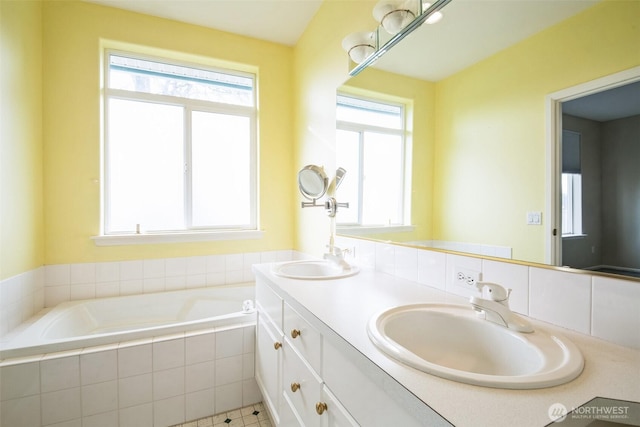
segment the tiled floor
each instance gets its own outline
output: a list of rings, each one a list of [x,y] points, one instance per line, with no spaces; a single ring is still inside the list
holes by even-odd
[[[262,403],[257,404],[238,409],[192,421],[174,426],[175,427],[264,427],[271,427],[272,425],[265,409]]]

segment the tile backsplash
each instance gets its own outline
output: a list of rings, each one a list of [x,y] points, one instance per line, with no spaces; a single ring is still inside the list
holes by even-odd
[[[336,241],[337,247],[354,249],[355,257],[349,260],[363,267],[386,273],[465,297],[472,295],[473,288],[456,285],[456,274],[460,269],[482,273],[482,280],[497,283],[512,290],[510,298],[510,307],[514,311],[530,317],[624,346],[640,349],[640,310],[640,281],[592,275],[581,271],[573,272],[479,258],[344,237],[339,237]]]

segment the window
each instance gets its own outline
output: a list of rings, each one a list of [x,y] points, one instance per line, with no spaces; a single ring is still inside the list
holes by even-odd
[[[582,188],[581,145],[581,133],[570,131],[565,129],[562,133],[562,164],[561,187],[562,201],[561,199],[562,213],[562,237],[580,236],[583,232],[582,227]]]
[[[349,209],[341,210],[337,218],[340,225],[367,226],[404,225],[405,201],[405,131],[404,106],[343,95],[337,95],[337,165],[346,169],[350,179],[345,179],[340,189],[339,200],[344,200],[350,203]]]
[[[108,51],[106,55],[105,90],[105,124],[103,204],[104,234],[156,233],[213,230],[255,230],[257,226],[257,190],[255,77],[250,74],[212,69],[204,66],[194,66],[118,52]]]
[[[566,237],[569,236],[582,235],[582,191],[581,174],[566,173],[562,173],[562,235]]]

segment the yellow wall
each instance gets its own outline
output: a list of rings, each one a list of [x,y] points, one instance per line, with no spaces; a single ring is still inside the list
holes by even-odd
[[[372,30],[377,26],[371,14],[375,1],[349,0],[325,0],[296,46],[294,54],[294,69],[295,83],[294,87],[296,119],[295,136],[296,148],[293,163],[294,168],[289,185],[293,187],[295,192],[294,202],[292,206],[296,219],[295,224],[296,238],[295,248],[309,254],[321,255],[329,241],[331,222],[322,208],[300,208],[301,197],[296,188],[296,173],[303,166],[310,163],[324,166],[329,177],[333,178],[335,171],[335,123],[336,89],[347,80],[350,65],[346,54],[341,47],[341,40],[350,32]]]
[[[408,124],[407,149],[411,151],[411,186],[412,190],[411,199],[411,223],[415,228],[410,232],[373,234],[365,236],[369,238],[396,241],[430,240],[432,235],[433,187],[433,162],[435,126],[435,83],[399,75],[371,68],[348,80],[341,90],[351,93],[366,96],[387,96],[390,101],[408,102],[410,106],[407,116],[410,121]]]
[[[526,211],[545,211],[545,96],[559,90],[640,65],[640,1],[606,1],[436,84],[436,120],[434,226],[434,239],[514,246],[513,258],[537,262],[544,262],[544,227],[525,225]]]
[[[45,264],[71,263],[289,249],[293,246],[291,181],[293,160],[291,83],[293,48],[182,23],[78,1],[46,1],[43,8],[44,120]],[[204,58],[218,58],[258,69],[259,87],[259,179],[261,227],[266,233],[262,240],[252,240],[103,247],[96,247],[89,237],[99,235],[100,213],[100,66],[102,45],[111,45],[115,42],[144,46]]]
[[[42,46],[42,8],[40,2],[0,1],[0,199],[0,280],[42,266],[44,256],[43,241],[42,185],[42,64],[41,60]]]

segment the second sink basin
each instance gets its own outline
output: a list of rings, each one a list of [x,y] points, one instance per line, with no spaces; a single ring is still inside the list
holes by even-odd
[[[325,260],[306,260],[302,261],[295,261],[278,264],[273,267],[273,273],[282,277],[306,280],[325,280],[341,278],[352,276],[359,272],[359,267],[353,266],[343,267],[335,263]]]
[[[532,333],[520,333],[476,317],[476,313],[469,306],[442,304],[417,304],[397,307],[386,310],[373,317],[368,326],[369,337],[375,345],[389,356],[405,364],[428,373],[460,382],[490,387],[514,389],[528,389],[550,387],[571,381],[582,372],[584,361],[579,349],[564,337],[537,329]]]

